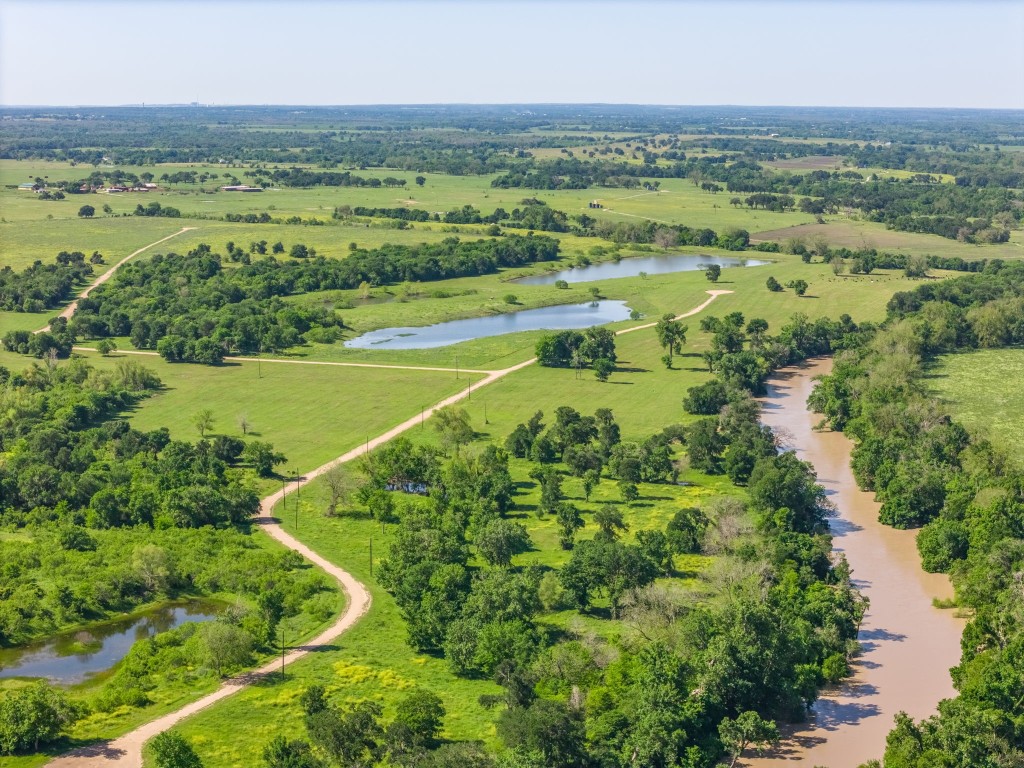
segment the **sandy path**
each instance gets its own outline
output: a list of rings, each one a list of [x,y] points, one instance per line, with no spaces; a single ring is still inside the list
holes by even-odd
[[[702,311],[714,301],[718,296],[735,293],[730,290],[707,290],[706,292],[710,297],[700,305],[686,312],[676,316],[672,319],[679,320],[692,316]],[[618,331],[616,335],[620,335],[654,327],[657,325],[657,321],[637,326]]]
[[[67,306],[60,314],[61,318],[70,319],[77,309],[80,300],[87,297],[95,288],[109,280],[120,267],[136,256],[153,247],[182,234],[187,231],[196,229],[196,227],[183,227],[181,230],[159,240],[142,247],[123,258],[98,277],[95,281],[84,289],[82,293]],[[37,333],[48,332],[51,326],[49,324],[35,332]]]
[[[265,532],[288,548],[298,552],[335,578],[349,599],[345,609],[332,626],[304,645],[293,649],[284,656],[286,665],[331,642],[355,624],[370,609],[371,597],[365,586],[346,571],[328,561],[284,531],[272,515],[274,507],[292,487],[301,488],[332,468],[362,456],[406,431],[421,424],[423,418],[431,416],[438,410],[469,397],[472,392],[536,362],[535,357],[507,368],[490,372],[474,386],[471,382],[467,388],[437,403],[422,414],[417,414],[375,438],[302,476],[297,485],[277,491],[261,501],[260,517],[255,521]],[[192,715],[235,693],[258,679],[269,675],[280,669],[281,659],[277,658],[258,669],[225,681],[217,690],[177,710],[139,727],[115,739],[80,748],[46,764],[55,768],[88,768],[116,766],[124,768],[142,768],[142,747],[146,741]],[[677,317],[684,318],[700,312],[720,295],[732,291],[708,291],[710,298],[697,307]],[[619,334],[651,327],[653,323],[623,330]]]

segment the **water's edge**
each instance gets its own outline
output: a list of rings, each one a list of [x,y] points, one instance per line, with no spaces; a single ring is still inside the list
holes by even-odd
[[[857,488],[850,465],[852,442],[842,433],[813,430],[821,418],[805,405],[814,385],[813,378],[831,372],[832,361],[829,357],[779,371],[769,379],[767,396],[762,399],[762,422],[784,435],[799,457],[814,464],[818,479],[839,511],[831,521],[834,551],[846,554],[857,586],[871,601],[859,637],[864,652],[855,662],[853,676],[832,690],[826,691],[814,706],[808,723],[788,729],[778,749],[766,756],[745,759],[742,764],[756,768],[774,768],[794,761],[834,768],[854,768],[866,760],[882,758],[886,736],[897,713],[903,710],[918,720],[934,713],[939,700],[955,695],[948,670],[959,662],[961,633],[965,622],[948,610],[933,608],[932,599],[953,597],[948,576],[923,572],[915,544],[915,531],[899,531],[877,522],[879,505],[872,494]]]

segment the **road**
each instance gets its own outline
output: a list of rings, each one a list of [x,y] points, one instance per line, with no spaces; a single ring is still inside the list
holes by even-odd
[[[257,670],[226,680],[217,690],[172,712],[139,727],[115,739],[80,748],[51,761],[46,765],[58,768],[142,768],[142,746],[154,736],[169,729],[179,722],[280,669],[281,660],[276,658]],[[346,595],[346,608],[331,626],[302,646],[294,648],[285,655],[285,664],[291,664],[310,652],[331,644],[342,634],[357,623],[370,609],[371,596],[366,586],[346,571],[330,562],[283,530],[278,520],[273,517],[273,509],[287,491],[282,489],[262,499],[257,525],[274,539],[311,561],[335,579]],[[500,370],[478,372],[487,374],[483,379],[431,406],[423,415],[417,414],[376,437],[302,476],[298,482],[299,489],[334,467],[362,456],[406,431],[421,424],[422,418],[431,416],[438,410],[469,397],[471,393],[536,362],[536,357]],[[712,290],[707,301],[677,317],[684,318],[699,313],[718,297],[732,291]],[[100,279],[105,280],[119,266],[145,249],[141,249],[120,262]],[[655,326],[651,323],[618,331],[618,335]],[[309,364],[305,361],[276,360],[283,363]],[[413,370],[424,370],[415,366],[391,366]]]

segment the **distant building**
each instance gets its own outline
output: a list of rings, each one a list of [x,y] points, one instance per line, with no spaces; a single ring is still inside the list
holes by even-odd
[[[263,192],[264,190],[260,187],[254,187],[246,185],[232,185],[230,186],[222,186],[220,190],[231,192]]]
[[[603,209],[603,205],[597,200],[594,200],[589,203],[589,209]]]
[[[18,189],[21,191],[35,191],[36,187],[35,183],[23,183],[18,185]]]

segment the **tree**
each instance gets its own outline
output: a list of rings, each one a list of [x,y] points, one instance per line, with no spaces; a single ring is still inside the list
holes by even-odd
[[[243,435],[247,435],[251,429],[252,425],[248,418],[247,414],[242,413],[238,417],[238,424],[239,428],[243,433]]]
[[[614,507],[604,506],[594,514],[594,520],[600,528],[599,532],[595,535],[595,539],[601,539],[607,541],[613,541],[618,538],[620,532],[628,531],[629,526],[624,522],[621,511]]]
[[[716,264],[710,264],[706,266],[705,275],[707,280],[714,283],[719,280],[721,273],[721,266]]]
[[[474,436],[474,431],[470,423],[469,413],[463,409],[452,406],[445,406],[434,413],[434,426],[446,448],[454,447],[457,454],[462,445],[471,441]]]
[[[526,551],[530,545],[530,536],[523,525],[499,518],[488,522],[478,533],[475,539],[475,543],[480,554],[491,566],[508,567],[514,555]]]
[[[681,352],[682,346],[685,342],[688,328],[679,321],[674,319],[673,314],[665,314],[657,323],[655,328],[659,343],[666,351],[668,360],[665,367],[671,368],[673,355]]]
[[[734,767],[747,746],[756,746],[760,752],[761,747],[776,744],[779,739],[778,729],[774,721],[762,719],[755,711],[744,711],[734,720],[727,717],[722,720],[719,725],[719,736],[727,752],[731,757],[730,768]]]
[[[109,338],[105,338],[98,341],[96,348],[103,356],[107,356],[112,352],[116,350],[117,346],[116,342]]]
[[[49,686],[45,681],[39,681],[28,687],[6,692],[0,699],[0,754],[12,754],[18,751],[39,751],[41,746],[55,741],[85,713],[82,706],[70,701],[63,690]]]
[[[176,731],[165,731],[154,737],[149,746],[154,758],[157,768],[202,768],[202,762],[187,739]]]
[[[626,480],[620,480],[617,485],[623,501],[627,504],[631,504],[639,498],[639,491],[636,483]]]
[[[307,730],[313,743],[323,751],[331,760],[344,768],[368,768],[374,764],[381,752],[379,740],[384,733],[379,721],[382,714],[381,705],[371,701],[363,701],[343,709],[328,707],[311,714],[307,714],[305,719]]]
[[[797,296],[804,296],[809,286],[806,280],[801,279],[797,279],[786,284],[793,289]]]
[[[202,409],[193,416],[193,423],[201,437],[205,437],[205,433],[213,428],[214,421],[212,409]]]
[[[606,358],[600,358],[593,361],[592,366],[595,372],[595,376],[599,381],[604,382],[609,379],[615,368],[614,362]]]
[[[559,542],[562,549],[569,550],[573,548],[576,532],[584,526],[584,521],[577,508],[570,503],[562,501],[556,506],[556,519],[559,531]]]
[[[251,655],[253,639],[245,630],[222,621],[213,621],[202,624],[197,633],[200,640],[202,657],[205,663],[213,667],[218,677],[223,677],[226,669],[247,663]]]
[[[95,208],[90,205],[84,205],[80,207],[77,216],[84,218],[90,218],[94,216],[95,212]]]
[[[262,755],[264,768],[322,768],[322,764],[313,754],[308,743],[298,740],[288,741],[285,737],[278,735],[264,749]]]
[[[342,465],[336,465],[322,475],[323,485],[327,502],[326,516],[332,517],[336,515],[339,504],[347,501],[351,488],[347,473]]]
[[[418,746],[429,746],[435,744],[446,713],[441,698],[431,691],[423,689],[415,689],[400,700],[397,704],[394,723],[405,726],[412,735],[414,744]]]
[[[269,477],[273,475],[274,467],[287,461],[286,457],[281,453],[274,451],[272,443],[260,441],[254,441],[247,444],[242,453],[242,458],[251,464],[259,477]]]
[[[770,292],[779,292],[783,290],[782,284],[775,278],[770,275],[766,281],[766,286]]]
[[[417,175],[414,180],[416,184],[421,187],[425,185],[426,179],[423,175]]]

